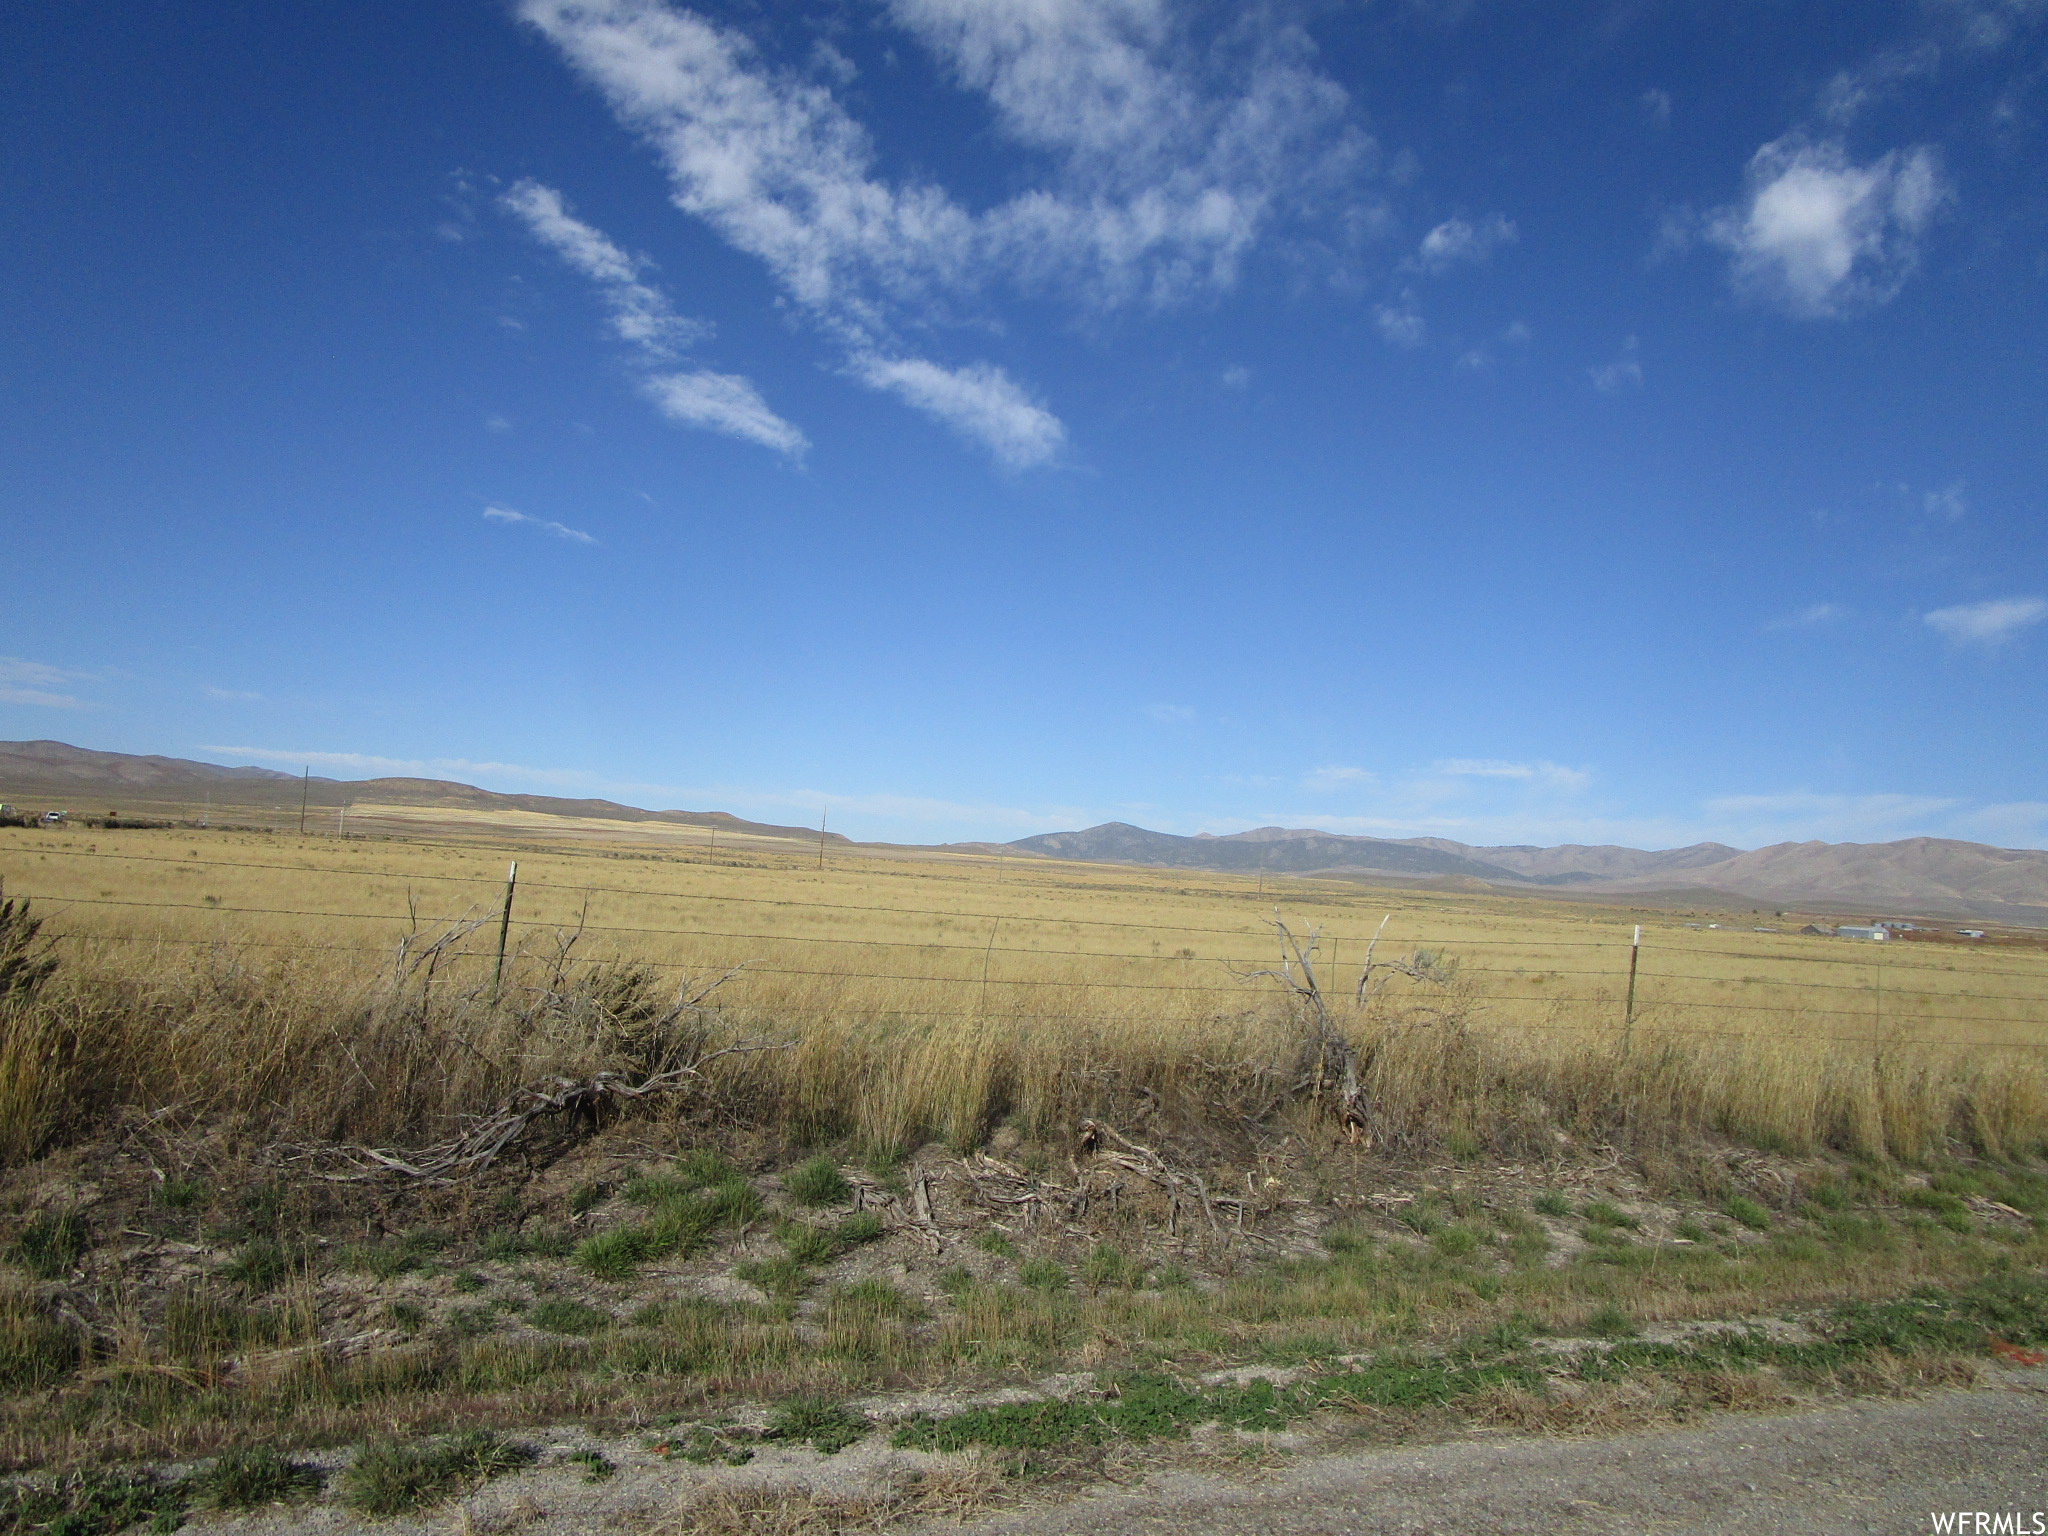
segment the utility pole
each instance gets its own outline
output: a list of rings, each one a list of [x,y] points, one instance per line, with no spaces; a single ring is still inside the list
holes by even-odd
[[[820,835],[818,849],[818,870],[823,871],[825,863],[825,843],[827,819],[829,812],[828,808],[821,811]]]
[[[350,802],[344,800],[338,809],[338,836],[345,841],[346,835],[346,817]]]
[[[302,798],[299,816],[299,833],[303,836],[306,830],[306,822],[310,781],[310,765],[305,768],[302,778]]]

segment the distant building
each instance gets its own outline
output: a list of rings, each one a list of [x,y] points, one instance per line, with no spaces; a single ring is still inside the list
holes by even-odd
[[[1889,937],[1887,930],[1882,926],[1843,925],[1834,930],[1837,937],[1863,940],[1882,941]]]
[[[1816,924],[1808,924],[1797,931],[1802,935],[1819,936],[1835,936],[1835,930],[1824,925]]]
[[[1983,930],[1971,929],[1956,930],[1958,936],[1973,939],[1983,939],[1987,933]]]

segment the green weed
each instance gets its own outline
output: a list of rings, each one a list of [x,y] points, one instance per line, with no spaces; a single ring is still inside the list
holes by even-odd
[[[290,1459],[270,1447],[252,1447],[225,1452],[208,1467],[188,1478],[186,1486],[195,1503],[212,1509],[239,1510],[309,1498],[317,1494],[325,1482],[324,1474],[315,1466]]]
[[[826,1156],[817,1156],[795,1166],[784,1176],[784,1186],[792,1198],[802,1205],[815,1207],[840,1204],[850,1197],[851,1189],[833,1161]]]
[[[864,1438],[872,1427],[866,1418],[832,1399],[818,1395],[800,1395],[783,1400],[772,1412],[763,1438],[807,1443],[822,1454],[832,1455]]]
[[[69,1274],[91,1247],[90,1228],[82,1215],[72,1211],[51,1211],[40,1214],[23,1229],[5,1251],[5,1260],[41,1279],[54,1280]]]
[[[615,1320],[610,1314],[587,1304],[571,1300],[551,1299],[536,1303],[527,1311],[526,1320],[535,1327],[548,1332],[586,1336],[596,1334],[614,1326]]]
[[[366,1448],[342,1476],[343,1500],[352,1508],[369,1516],[390,1517],[421,1508],[535,1462],[536,1451],[487,1430],[472,1430],[438,1441],[423,1443],[388,1442]]]

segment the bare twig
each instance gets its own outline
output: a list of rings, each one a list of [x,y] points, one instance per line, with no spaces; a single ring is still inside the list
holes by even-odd
[[[490,1114],[479,1117],[464,1133],[447,1141],[411,1152],[344,1144],[280,1150],[297,1160],[340,1159],[354,1171],[324,1175],[334,1181],[360,1182],[387,1172],[436,1183],[451,1183],[481,1172],[538,1120],[564,1114],[587,1117],[594,1122],[605,1106],[651,1098],[677,1091],[702,1080],[705,1066],[722,1057],[793,1048],[795,1042],[748,1042],[716,1050],[691,1063],[633,1081],[625,1074],[605,1070],[581,1081],[563,1077],[545,1079],[520,1087]]]

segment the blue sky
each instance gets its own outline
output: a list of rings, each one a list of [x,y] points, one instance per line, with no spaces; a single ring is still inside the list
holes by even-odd
[[[1185,832],[1279,824],[1482,842],[1878,840],[1924,834],[2048,846],[2048,369],[2048,0],[1536,5],[1467,0],[1184,6],[1154,0],[879,0],[689,8],[656,0],[437,0],[130,6],[88,2],[0,16],[0,520],[0,734],[364,776],[392,771],[800,821],[892,841],[1011,837],[1114,818]]]

